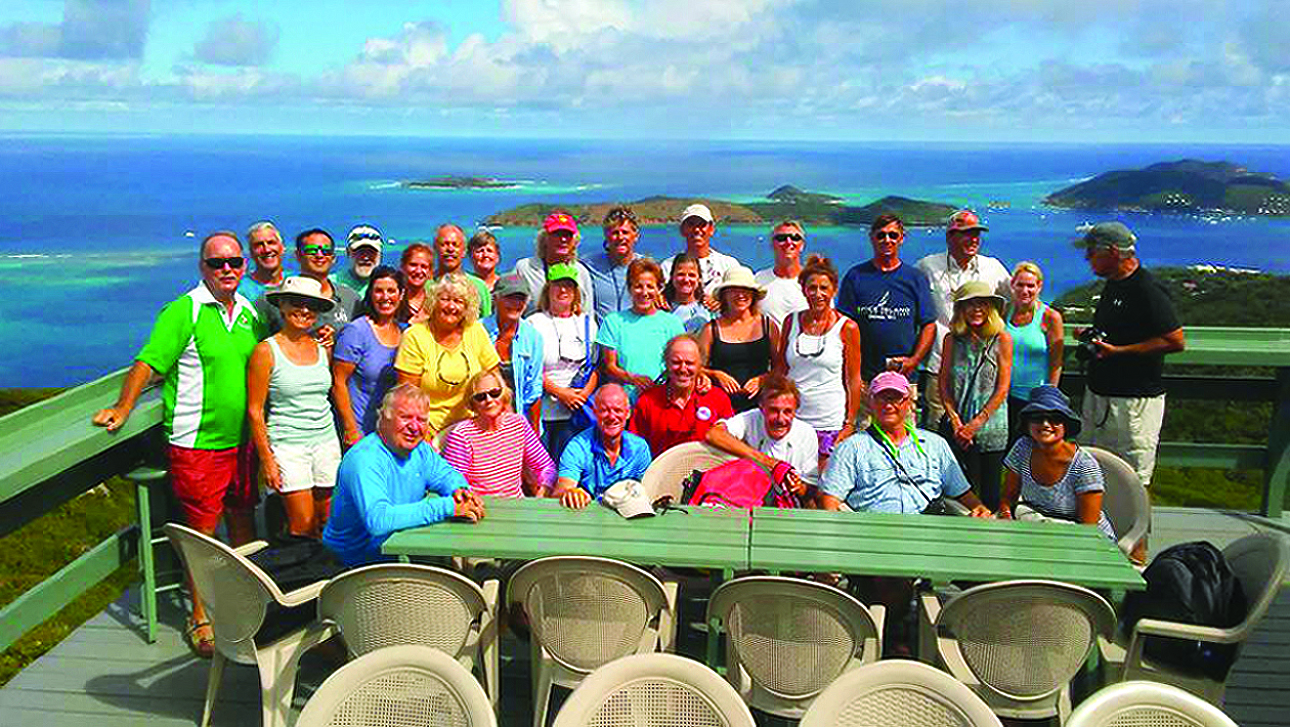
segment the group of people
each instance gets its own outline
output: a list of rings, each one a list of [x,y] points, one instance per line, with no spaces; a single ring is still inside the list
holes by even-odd
[[[985,227],[974,212],[962,209],[947,220],[946,249],[909,265],[900,258],[906,230],[897,215],[882,214],[869,227],[872,256],[841,275],[830,259],[805,253],[807,234],[802,223],[786,219],[769,230],[774,266],[756,273],[712,246],[717,221],[705,205],[684,208],[679,227],[685,250],[660,262],[635,252],[640,223],[628,207],[613,208],[603,219],[603,250],[580,255],[582,229],[572,214],[557,211],[544,218],[533,253],[503,273],[501,249],[493,234],[442,224],[431,244],[408,244],[395,265],[382,264],[386,241],[372,225],[357,225],[346,238],[347,268],[336,269],[337,247],[329,233],[314,227],[295,236],[296,275],[285,273],[286,245],[269,221],[250,226],[244,247],[235,232],[213,232],[200,243],[198,286],[165,307],[127,375],[117,403],[93,417],[102,427],[120,428],[150,379],[161,378],[171,480],[186,524],[210,534],[223,519],[234,545],[251,539],[260,482],[281,495],[290,535],[320,539],[347,567],[380,560],[380,545],[391,532],[455,517],[477,520],[485,515],[483,495],[555,497],[571,508],[583,508],[619,481],[640,479],[653,459],[677,444],[698,440],[755,462],[816,508],[921,513],[956,498],[975,516],[1012,517],[1023,511],[1096,525],[1110,533],[1101,509],[1101,472],[1074,439],[1117,451],[1149,484],[1163,411],[1162,357],[1183,347],[1183,335],[1167,296],[1136,258],[1136,237],[1120,222],[1096,224],[1078,240],[1093,272],[1107,281],[1094,318],[1082,419],[1059,389],[1064,345],[1062,315],[1042,301],[1043,272],[1031,261],[1012,269],[979,251]],[[200,600],[194,599],[193,625],[203,625]]]

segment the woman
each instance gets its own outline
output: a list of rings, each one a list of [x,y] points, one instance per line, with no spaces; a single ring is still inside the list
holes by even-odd
[[[1031,391],[1043,383],[1058,385],[1062,374],[1064,341],[1063,320],[1059,312],[1043,303],[1039,297],[1043,287],[1043,273],[1036,263],[1023,261],[1014,268],[1011,280],[1012,300],[1006,322],[1006,329],[1013,340],[1013,367],[1008,399],[1009,425],[1009,447],[1026,433],[1020,421],[1020,412],[1029,399]]]
[[[808,306],[806,310],[785,316],[780,347],[777,351],[775,369],[797,383],[800,402],[795,416],[814,427],[819,441],[820,472],[824,470],[827,460],[836,445],[854,433],[858,414],[864,402],[864,384],[861,372],[861,339],[858,324],[841,314],[832,305],[838,282],[837,271],[828,258],[812,254],[797,277]]]
[[[552,457],[558,460],[568,442],[577,432],[572,425],[572,414],[589,400],[598,383],[594,342],[599,331],[592,312],[584,309],[576,276],[564,266],[553,266],[540,296],[537,311],[528,319],[543,341],[542,386],[545,393],[541,400],[541,426],[543,444]]]
[[[449,425],[466,417],[466,385],[475,374],[497,368],[500,360],[487,332],[477,319],[479,307],[478,294],[473,284],[461,273],[448,273],[438,279],[426,293],[428,320],[411,326],[406,330],[395,360],[398,382],[417,384],[429,397],[427,441]]]
[[[663,273],[658,263],[647,257],[636,258],[628,267],[627,278],[633,305],[629,310],[615,312],[606,317],[597,335],[596,341],[602,348],[602,368],[606,378],[623,383],[633,403],[639,390],[652,386],[663,370],[662,354],[667,342],[685,331],[678,317],[660,308]]]
[[[397,320],[406,288],[403,273],[389,266],[378,266],[369,278],[363,309],[368,313],[348,324],[338,336],[333,356],[332,373],[333,379],[332,396],[342,429],[342,444],[347,449],[366,435],[375,430],[378,409],[385,394],[396,381],[394,362],[405,325]]]
[[[511,392],[497,371],[483,371],[473,377],[467,389],[472,417],[453,426],[444,436],[442,451],[447,462],[464,475],[472,490],[479,494],[516,498],[526,495],[544,496],[555,482],[556,467],[526,419],[511,409]]]
[[[425,303],[426,296],[425,285],[433,277],[434,253],[430,247],[422,243],[413,243],[406,248],[402,254],[400,266],[404,276],[406,288],[403,307],[399,317],[400,321],[408,324],[425,322],[429,315],[429,308]]]
[[[1000,518],[1012,518],[1020,503],[1046,517],[1094,525],[1113,542],[1116,536],[1102,508],[1104,481],[1100,467],[1094,457],[1072,440],[1078,436],[1082,425],[1080,417],[1073,411],[1065,394],[1051,384],[1041,384],[1033,389],[1020,417],[1027,432],[1010,450],[1004,463],[1007,470],[1002,501],[997,514]]]
[[[325,524],[341,455],[328,396],[333,384],[326,350],[308,333],[321,312],[329,311],[336,303],[323,294],[318,281],[298,275],[286,279],[281,287],[266,294],[267,301],[281,310],[283,328],[256,346],[248,363],[247,398],[252,437],[260,459],[262,476],[268,489],[281,493],[290,534],[318,539]]]
[[[468,251],[476,276],[480,278],[491,292],[499,277],[497,270],[500,260],[500,250],[495,236],[489,231],[485,229],[480,229],[473,235],[468,243]]]
[[[704,293],[702,283],[700,262],[697,258],[687,253],[681,253],[672,258],[671,277],[663,291],[664,298],[668,304],[672,313],[680,319],[687,333],[697,334],[704,325],[712,319],[712,314],[704,304]]]
[[[535,431],[540,431],[540,400],[543,392],[542,379],[543,339],[533,326],[521,317],[528,305],[528,287],[522,277],[514,272],[500,277],[493,289],[494,313],[482,321],[494,345],[500,360],[500,372],[509,389],[515,392],[514,401],[517,411],[526,417]],[[552,271],[559,267],[566,268],[570,266],[552,266]]]
[[[771,370],[772,352],[780,349],[779,327],[759,310],[759,302],[765,295],[765,289],[756,283],[753,272],[745,266],[736,266],[726,271],[713,293],[719,304],[720,316],[702,327],[698,336],[707,364],[705,373],[730,396],[735,412],[743,412],[756,407],[761,378]]]
[[[940,424],[940,433],[948,440],[961,468],[988,508],[995,510],[999,505],[1001,465],[1007,442],[1007,393],[1009,388],[1012,359],[1012,341],[1005,329],[1001,314],[1005,301],[984,282],[970,280],[955,291],[951,333],[945,337],[938,386],[945,412]]]

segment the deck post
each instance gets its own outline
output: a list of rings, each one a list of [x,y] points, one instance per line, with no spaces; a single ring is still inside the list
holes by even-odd
[[[1279,519],[1282,515],[1288,480],[1290,482],[1290,367],[1279,367],[1276,371],[1276,391],[1269,431],[1262,512],[1263,516]]]

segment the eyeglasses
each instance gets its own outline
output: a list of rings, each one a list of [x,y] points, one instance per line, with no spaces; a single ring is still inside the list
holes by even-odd
[[[244,258],[240,257],[215,257],[205,258],[203,261],[206,266],[214,270],[219,270],[227,266],[233,269],[241,269],[244,265]]]
[[[472,373],[470,360],[465,351],[459,349],[454,356],[447,349],[441,352],[436,362],[436,374],[440,382],[451,387],[457,387],[463,385],[470,377]],[[464,372],[456,382],[445,377],[445,361],[450,363],[454,362],[459,355],[464,366]]]
[[[900,231],[886,230],[881,230],[873,233],[873,238],[876,240],[889,240],[898,241],[903,237],[904,233]]]
[[[827,342],[824,336],[810,336],[819,341],[819,348],[813,352],[802,351],[800,344],[805,335],[799,334],[796,339],[794,345],[795,351],[800,357],[807,358],[815,358],[821,356],[825,351]]]
[[[773,240],[780,243],[788,241],[801,242],[804,238],[802,235],[797,233],[778,233],[773,236]]]
[[[499,388],[482,391],[472,394],[472,399],[476,404],[481,404],[491,399],[500,399],[503,394],[503,390]]]
[[[321,245],[304,245],[299,248],[302,254],[308,256],[332,257],[335,253],[334,247]]]

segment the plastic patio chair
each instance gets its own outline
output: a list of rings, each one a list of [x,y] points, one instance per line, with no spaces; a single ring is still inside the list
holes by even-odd
[[[748,708],[731,686],[720,675],[699,662],[676,655],[656,653],[624,657],[598,668],[577,687],[563,705],[554,722],[554,727],[753,727],[755,722]]]
[[[326,581],[320,581],[284,594],[270,577],[246,557],[268,546],[265,541],[257,541],[235,549],[215,539],[176,523],[164,525],[165,532],[182,559],[206,608],[215,638],[215,652],[212,660],[200,727],[208,726],[226,661],[258,666],[261,686],[263,727],[285,727],[292,702],[298,663],[303,653],[333,635],[331,626],[314,621],[267,643],[257,643],[255,637],[264,624],[271,603],[286,608],[306,606],[317,597]]]
[[[1108,450],[1095,447],[1083,447],[1096,460],[1102,471],[1105,484],[1102,506],[1117,538],[1117,546],[1126,556],[1132,553],[1134,546],[1147,534],[1151,517],[1151,508],[1146,489],[1131,466],[1121,458]]]
[[[673,504],[682,504],[682,481],[695,470],[705,471],[738,458],[733,455],[704,443],[695,441],[679,444],[670,448],[654,459],[641,478],[642,485],[652,502],[665,495],[671,495]]]
[[[321,591],[318,602],[319,620],[334,624],[342,636],[351,656],[356,657],[390,646],[412,644],[430,646],[456,659],[469,671],[478,664],[490,702],[496,707],[498,696],[498,580],[487,580],[482,587],[457,573],[432,566],[388,563],[362,567],[336,576]]]
[[[1170,685],[1146,681],[1130,681],[1107,686],[1089,697],[1076,708],[1066,723],[1066,727],[1237,727],[1236,723],[1216,706],[1189,692]]]
[[[975,586],[958,594],[942,606],[935,593],[925,593],[920,596],[922,624],[926,634],[934,634],[938,659],[950,674],[976,692],[1001,717],[1016,719],[1062,718],[1070,712],[1069,682],[1083,667],[1099,636],[1108,637],[1114,632],[1116,621],[1114,610],[1101,595],[1082,587],[1053,581],[1019,580]]]
[[[752,576],[726,582],[713,592],[708,609],[708,622],[719,617],[727,634],[727,678],[749,706],[780,717],[799,720],[814,699],[842,673],[879,659],[885,609],[881,606],[868,607],[842,590],[814,582],[778,576]]]
[[[1174,671],[1165,665],[1147,661],[1142,653],[1144,636],[1169,637],[1223,644],[1240,644],[1246,641],[1270,608],[1277,595],[1290,564],[1290,551],[1284,538],[1270,533],[1257,533],[1242,537],[1228,545],[1223,551],[1226,560],[1241,584],[1248,603],[1247,615],[1242,622],[1230,628],[1208,627],[1146,618],[1138,620],[1130,634],[1117,633],[1113,639],[1101,640],[1102,654],[1112,681],[1146,680],[1167,683],[1194,693],[1214,704],[1221,706],[1226,682],[1211,679],[1203,675]]]
[[[531,630],[534,726],[545,727],[552,685],[574,688],[590,673],[609,662],[628,655],[671,650],[675,640],[677,584],[664,584],[647,572],[623,562],[603,558],[576,556],[556,556],[533,561],[520,568],[511,578],[507,591],[507,604],[519,604],[525,612]]]
[[[800,727],[1001,727],[1001,722],[985,702],[970,689],[947,674],[926,664],[906,659],[889,659],[848,671],[817,697],[800,722]]]
[[[364,655],[346,664],[327,678],[306,704],[294,727],[440,727],[446,725],[457,727],[496,727],[497,721],[488,697],[473,676],[455,660],[441,651],[424,645],[403,645],[383,648]]]

